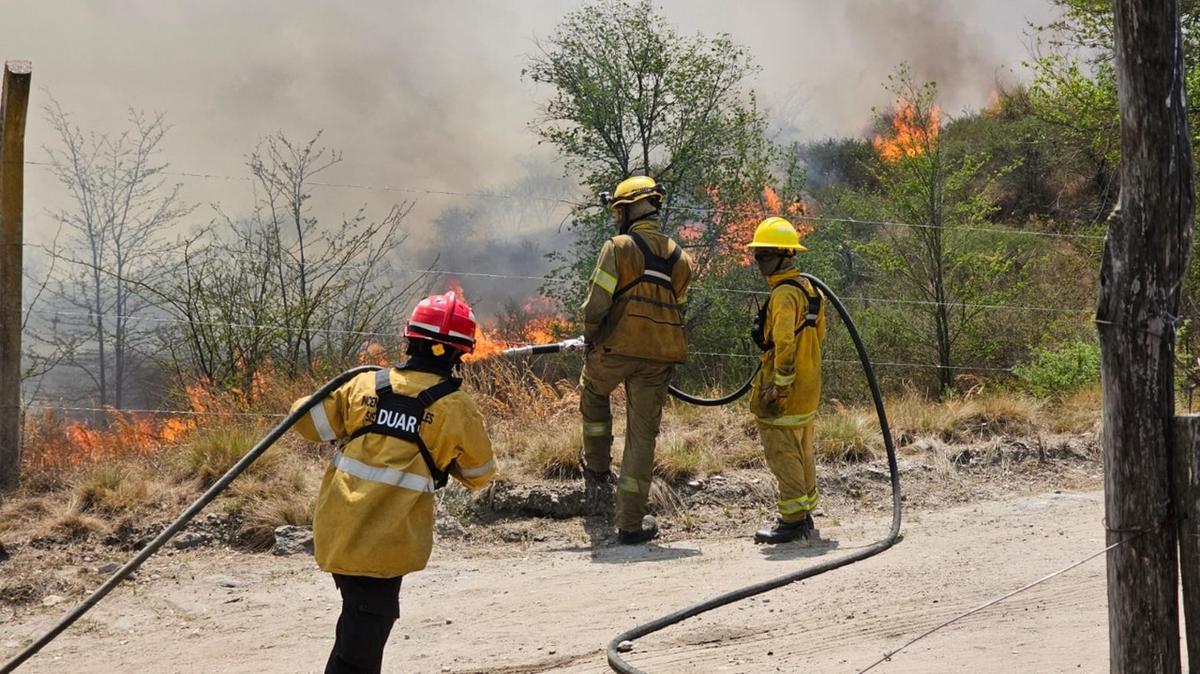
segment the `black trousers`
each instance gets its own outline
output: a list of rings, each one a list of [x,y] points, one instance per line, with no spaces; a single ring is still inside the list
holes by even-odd
[[[383,651],[393,625],[399,614],[399,594],[402,577],[378,578],[333,574],[333,578],[342,596],[342,610],[337,623],[335,643],[325,669],[325,674],[378,674],[381,670]]]

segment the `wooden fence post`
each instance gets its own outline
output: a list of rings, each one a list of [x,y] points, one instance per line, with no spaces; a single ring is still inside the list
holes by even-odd
[[[1173,445],[1174,502],[1180,555],[1179,563],[1181,576],[1187,652],[1190,671],[1200,673],[1200,415],[1184,415],[1175,418]]]
[[[16,487],[19,481],[21,429],[21,402],[20,398],[21,360],[23,245],[23,198],[24,134],[32,67],[28,61],[10,61],[5,64],[0,99],[0,491]]]
[[[1171,435],[1174,415],[1174,330],[1191,243],[1194,199],[1191,148],[1187,117],[1180,19],[1177,0],[1115,0],[1115,55],[1120,113],[1121,167],[1119,204],[1110,218],[1101,271],[1097,321],[1101,354],[1104,405],[1102,440],[1105,463],[1105,503],[1108,544],[1123,542],[1107,554],[1110,670],[1119,673],[1180,671],[1178,604],[1179,581],[1176,528],[1173,524]]]

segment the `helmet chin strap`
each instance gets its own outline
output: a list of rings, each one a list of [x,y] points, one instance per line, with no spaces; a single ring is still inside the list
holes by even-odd
[[[618,229],[620,234],[627,234],[634,221],[630,215],[631,205],[620,207],[621,216],[618,219]],[[661,210],[657,208],[640,216],[635,220],[639,221],[649,219],[658,219]]]
[[[790,254],[784,254],[786,255],[781,255],[777,263],[776,268],[772,274],[772,275],[777,274],[784,270],[785,263],[789,265],[793,256]]]
[[[786,254],[783,254],[776,256],[776,262],[773,270],[768,271],[763,270],[764,276],[773,276],[784,270],[785,263],[789,263],[793,255]]]

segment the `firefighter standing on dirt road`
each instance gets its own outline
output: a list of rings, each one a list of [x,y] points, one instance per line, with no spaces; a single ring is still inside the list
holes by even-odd
[[[813,426],[821,392],[821,346],[826,330],[823,295],[792,265],[795,254],[807,250],[800,243],[796,228],[787,219],[772,217],[761,221],[748,247],[753,251],[758,268],[770,285],[770,293],[755,322],[752,337],[762,351],[760,370],[754,381],[751,398],[751,412],[756,416],[767,462],[779,485],[778,516],[774,527],[757,531],[754,537],[755,543],[782,543],[810,537],[814,530],[811,513],[819,504],[813,450]]]
[[[620,544],[635,544],[649,541],[657,535],[657,526],[642,527],[651,485],[655,448],[663,407],[675,365],[687,361],[687,345],[683,316],[692,269],[691,258],[660,230],[659,213],[665,190],[647,176],[633,176],[621,182],[610,197],[602,195],[613,215],[620,234],[608,240],[601,249],[583,308],[584,334],[588,347],[580,382],[583,447],[583,470],[588,493],[593,496],[614,480],[610,471],[613,439],[610,394],[620,383],[625,383],[627,400],[627,429],[620,476],[616,480],[615,523]]]
[[[434,493],[451,475],[471,490],[482,488],[495,474],[491,445],[479,411],[451,374],[463,354],[473,351],[476,323],[470,307],[453,292],[426,298],[417,305],[406,328],[408,360],[405,364],[359,375],[342,386],[297,423],[296,430],[309,441],[343,441],[324,476],[316,504],[313,527],[316,560],[322,570],[331,573],[344,601],[325,673],[380,672],[384,647],[399,612],[399,594],[402,577],[425,567],[431,554],[434,519]]]

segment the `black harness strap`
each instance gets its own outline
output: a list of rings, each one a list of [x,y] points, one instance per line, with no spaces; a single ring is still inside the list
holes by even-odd
[[[795,330],[793,334],[797,335],[806,328],[816,328],[820,313],[822,300],[820,294],[810,295],[804,285],[793,279],[786,279],[778,284],[775,288],[788,285],[798,288],[806,298],[806,311],[805,318]],[[770,296],[767,302],[760,308],[758,316],[752,328],[751,335],[754,342],[762,351],[770,351],[774,346],[773,341],[766,341],[765,337],[766,329],[766,315],[772,298]]]
[[[673,268],[680,258],[683,250],[677,245],[668,257],[664,258],[654,253],[642,237],[635,232],[630,231],[627,235],[631,237],[644,256],[643,273],[632,281],[616,290],[613,294],[614,301],[622,295],[640,283],[649,282],[666,288],[674,294],[674,287],[671,280]]]
[[[390,377],[390,368],[378,370],[374,378],[377,402],[375,419],[371,423],[356,430],[350,436],[350,440],[368,434],[378,434],[411,442],[416,445],[431,475],[437,490],[447,485],[449,475],[446,471],[439,468],[421,436],[420,431],[427,409],[442,398],[458,390],[462,383],[461,379],[451,377],[422,391],[414,397],[397,394],[392,387]],[[395,369],[406,369],[401,364]]]

